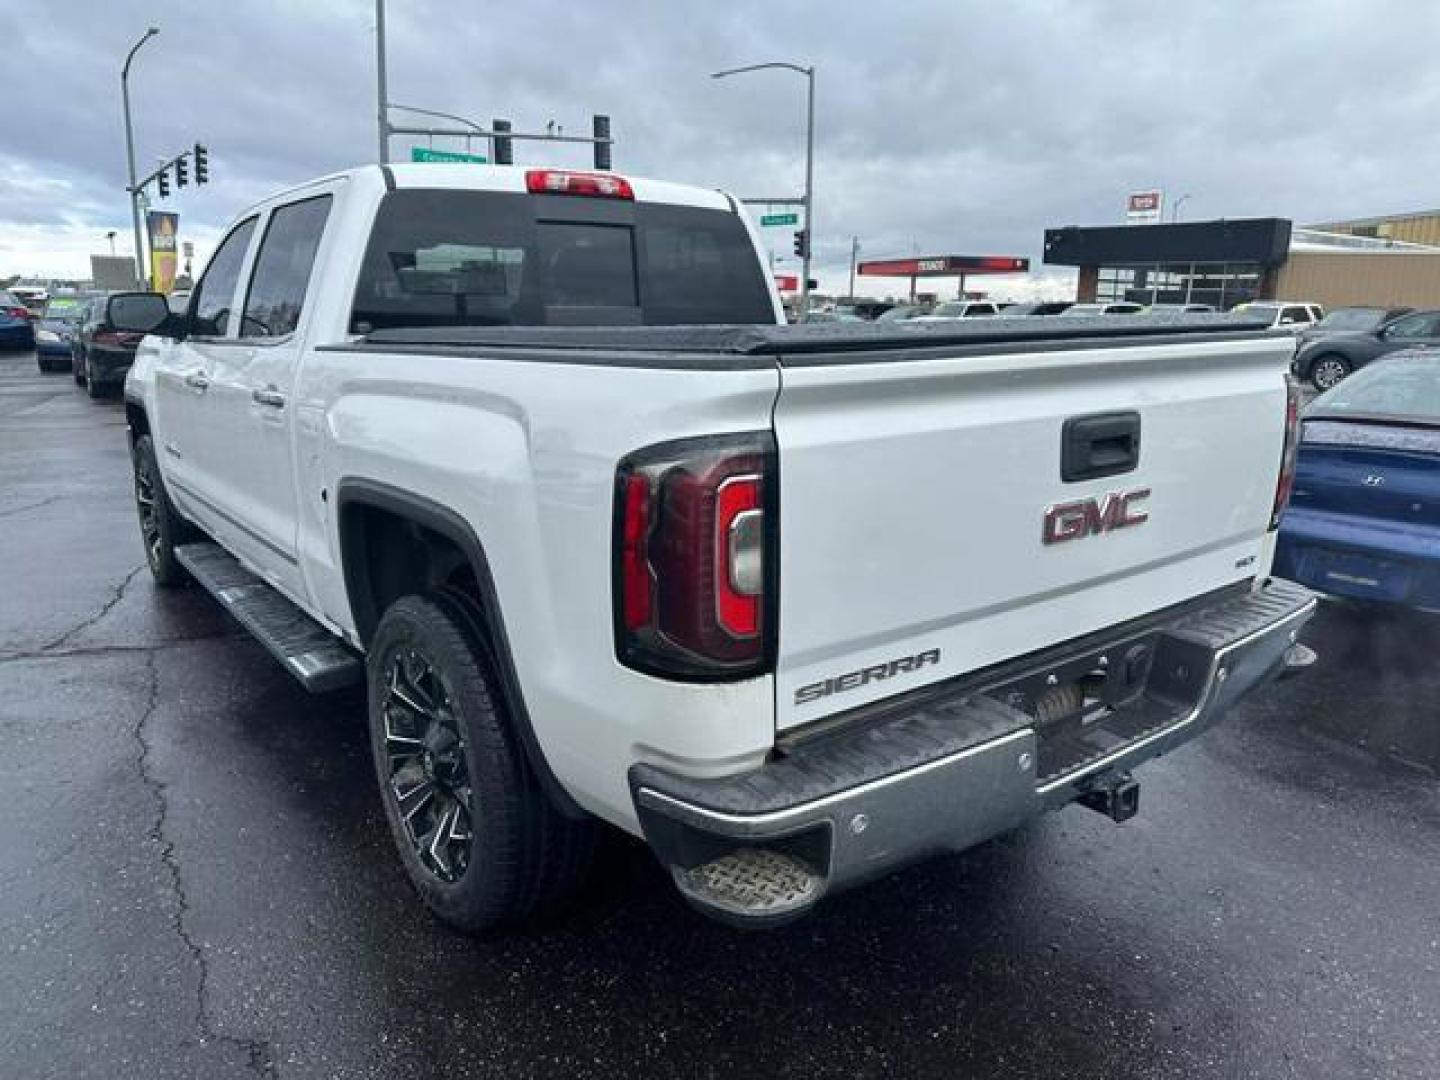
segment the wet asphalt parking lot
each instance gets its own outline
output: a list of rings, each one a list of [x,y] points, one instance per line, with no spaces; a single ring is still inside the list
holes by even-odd
[[[410,895],[380,815],[358,700],[310,698],[197,589],[153,590],[135,529],[121,404],[91,401],[63,375],[40,375],[30,354],[0,352],[0,730],[8,757],[0,775],[0,1075],[7,1078],[703,1076],[1436,1078],[1440,1063],[1440,620],[1325,607],[1306,637],[1322,659],[1306,677],[1267,688],[1209,736],[1141,769],[1141,816],[1121,826],[1075,806],[978,848],[829,900],[809,920],[773,933],[738,933],[692,915],[639,844],[614,837],[574,913],[505,939],[467,940],[433,921]]]

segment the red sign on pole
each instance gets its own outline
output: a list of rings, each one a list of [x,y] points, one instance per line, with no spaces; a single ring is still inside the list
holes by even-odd
[[[783,292],[794,292],[799,290],[799,279],[797,275],[775,275],[774,278],[778,289]]]

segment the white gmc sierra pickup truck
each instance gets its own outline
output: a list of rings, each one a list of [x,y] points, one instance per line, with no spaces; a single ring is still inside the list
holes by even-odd
[[[1292,664],[1313,597],[1269,576],[1274,530],[1293,467],[1296,399],[1284,373],[1293,346],[1233,318],[970,320],[931,326],[786,326],[752,226],[730,196],[608,173],[430,164],[356,169],[282,193],[246,211],[219,245],[183,316],[144,292],[111,298],[111,323],[147,333],[127,382],[126,401],[143,546],[158,584],[197,580],[313,691],[365,683],[374,760],[387,817],[410,880],[438,916],[472,931],[519,918],[560,897],[586,864],[599,819],[643,837],[697,909],[738,924],[770,925],[806,912],[825,894],[939,851],[961,849],[1074,800],[1123,820],[1137,808],[1130,768],[1195,736],[1262,680]]]

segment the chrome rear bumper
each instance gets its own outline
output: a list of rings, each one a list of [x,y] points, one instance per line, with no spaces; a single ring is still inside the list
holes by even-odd
[[[1142,762],[1164,753],[1207,729],[1241,697],[1279,671],[1317,602],[1312,593],[1290,582],[1276,580],[1099,647],[1090,639],[1077,664],[1145,645],[1144,667],[1128,699],[1072,721],[1062,731],[1013,706],[1021,695],[1007,690],[1024,679],[935,697],[872,724],[852,725],[798,746],[753,772],[717,780],[692,780],[643,763],[630,770],[632,792],[647,839],[689,900],[708,914],[752,926],[796,918],[826,894],[943,850],[964,850],[1039,813],[1091,795]],[[749,851],[765,871],[745,866]],[[722,896],[711,886],[719,879],[727,883]]]

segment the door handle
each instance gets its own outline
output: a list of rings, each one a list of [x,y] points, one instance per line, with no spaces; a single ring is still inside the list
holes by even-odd
[[[286,401],[285,395],[272,385],[264,388],[256,388],[252,390],[252,398],[255,403],[277,408],[283,408]]]
[[[202,372],[192,372],[185,375],[184,380],[185,384],[189,387],[202,392],[208,389],[210,382],[209,378]]]
[[[1141,418],[1139,412],[1129,411],[1068,418],[1062,427],[1061,481],[1070,482],[1100,478],[1128,473],[1138,468],[1141,443]]]

